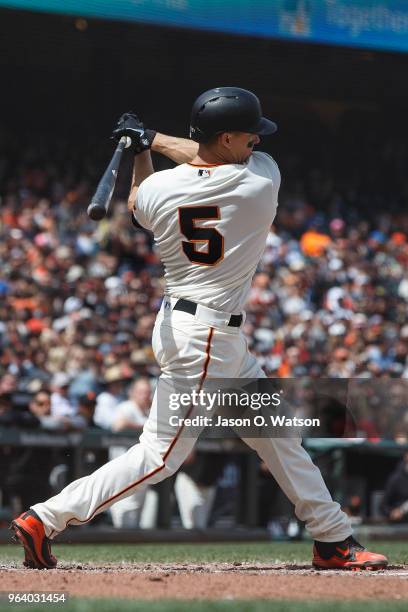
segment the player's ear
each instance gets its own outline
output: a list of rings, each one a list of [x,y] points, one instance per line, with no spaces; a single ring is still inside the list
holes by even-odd
[[[231,143],[231,133],[225,132],[224,132],[220,135],[221,144],[229,148],[229,147]]]

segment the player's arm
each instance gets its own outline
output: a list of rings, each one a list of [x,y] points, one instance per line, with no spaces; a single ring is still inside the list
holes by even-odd
[[[154,173],[154,170],[151,158],[150,150],[145,150],[135,155],[133,169],[131,186],[128,201],[128,209],[132,214],[136,203],[137,192],[141,183],[149,176]]]
[[[198,143],[187,139],[179,138],[166,135],[156,132],[150,146],[151,150],[164,155],[179,164],[189,162],[196,156],[198,149]],[[149,176],[154,173],[154,171],[149,148],[140,153],[136,154],[134,160],[131,188],[128,200],[128,211],[133,212],[138,189],[141,183]]]
[[[152,150],[167,157],[178,164],[180,164],[192,161],[197,154],[198,150],[198,143],[195,142],[189,139],[180,138],[166,135],[157,132],[153,140],[151,147]]]
[[[128,209],[133,213],[138,189],[141,183],[149,176],[155,172],[152,163],[150,155],[150,149],[167,157],[179,164],[190,161],[196,156],[198,149],[198,144],[188,139],[179,138],[166,135],[157,132],[146,128],[137,116],[133,113],[129,112],[122,115],[117,123],[112,135],[114,139],[118,140],[123,136],[128,136],[131,140],[131,150],[135,156],[131,187],[128,202]]]
[[[123,136],[129,136],[132,142],[131,149],[136,154],[146,150],[150,149],[167,157],[173,161],[179,164],[191,161],[197,155],[198,149],[198,143],[188,139],[170,136],[145,128],[141,120],[133,113],[125,113],[120,118],[111,136],[118,141]]]
[[[198,149],[198,143],[191,140],[169,136],[157,132],[154,136],[150,147],[152,151],[162,154],[179,164],[189,162],[196,156]],[[132,213],[136,200],[137,191],[142,181],[149,176],[154,173],[154,170],[149,150],[147,149],[142,152],[135,155],[133,171],[131,188],[128,201],[128,208]]]
[[[118,141],[125,136],[130,138],[131,143],[128,149],[134,156],[134,160],[131,185],[128,201],[128,208],[131,213],[133,218],[133,212],[136,200],[137,192],[141,183],[149,176],[154,173],[154,170],[151,158],[150,151],[151,146],[156,134],[154,131],[145,129],[143,124],[138,117],[138,116],[131,112],[123,114],[119,119],[112,133],[112,138]]]

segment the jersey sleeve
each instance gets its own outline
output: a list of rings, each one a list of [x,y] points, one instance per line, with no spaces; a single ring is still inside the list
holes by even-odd
[[[136,198],[133,208],[133,216],[136,221],[143,227],[151,231],[151,224],[148,218],[147,212],[145,190],[142,182],[137,191]]]
[[[278,206],[278,195],[281,183],[281,176],[278,165],[274,159],[267,153],[258,151],[252,155],[256,155],[257,168],[260,174],[266,178],[268,178],[272,181],[273,197],[273,202],[276,207]]]

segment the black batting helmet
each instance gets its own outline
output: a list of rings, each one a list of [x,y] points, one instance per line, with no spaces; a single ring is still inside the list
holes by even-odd
[[[193,141],[204,143],[209,141],[211,137],[226,131],[240,131],[262,135],[273,134],[277,129],[277,124],[263,117],[260,102],[256,95],[249,91],[238,87],[220,87],[203,92],[195,101],[191,112],[190,137]]]

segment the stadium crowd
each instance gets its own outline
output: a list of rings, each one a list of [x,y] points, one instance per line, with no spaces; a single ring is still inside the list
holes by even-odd
[[[50,415],[60,420],[61,428],[83,428],[93,421],[83,406],[96,393],[95,424],[110,426],[102,415],[109,395],[115,405],[124,398],[131,380],[138,376],[157,377],[158,371],[150,345],[153,322],[163,294],[162,268],[149,233],[132,225],[124,203],[129,177],[123,172],[117,192],[122,198],[113,203],[111,217],[97,224],[87,218],[86,209],[99,172],[93,157],[76,161],[62,147],[52,160],[41,146],[28,149],[23,157],[10,153],[1,162],[0,255],[0,392],[3,408],[0,416],[4,423],[14,421],[5,407],[15,392],[33,395],[44,389],[52,391]],[[321,158],[282,156],[283,179],[279,210],[249,296],[245,328],[252,350],[257,354],[269,376],[283,377],[408,378],[408,215],[402,204],[408,193],[408,182],[404,175],[408,153],[399,140],[386,142],[377,152],[360,143],[363,165],[346,179],[342,165],[326,167]],[[398,423],[391,417],[384,432],[384,424],[372,422],[365,435],[375,438],[379,427],[383,436],[408,435],[408,422],[403,419],[398,401]],[[394,192],[387,191],[387,176],[392,172]],[[382,183],[371,179],[381,173]],[[395,394],[405,393],[397,386]]]

